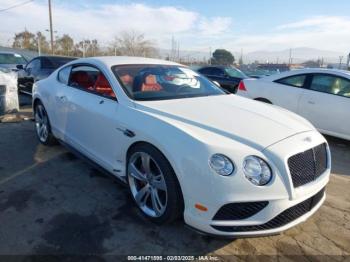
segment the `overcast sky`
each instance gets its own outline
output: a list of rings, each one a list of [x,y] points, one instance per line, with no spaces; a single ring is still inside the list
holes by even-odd
[[[307,47],[344,52],[350,51],[350,0],[277,0],[171,0],[145,0],[141,1],[111,0],[94,1],[90,0],[77,0],[73,1],[52,0],[54,29],[60,35],[67,33],[77,40],[85,38],[97,38],[102,45],[108,45],[115,36],[122,31],[133,30],[144,34],[161,48],[170,48],[172,35],[180,42],[181,49],[204,51],[217,48],[226,48],[232,51],[239,51],[242,47],[245,52],[260,50],[278,50],[299,47]],[[30,31],[44,31],[49,28],[47,0],[34,0],[33,2],[5,11],[0,11],[0,44],[7,45],[12,42],[13,34],[26,28]],[[27,1],[23,0],[0,0],[0,10]]]

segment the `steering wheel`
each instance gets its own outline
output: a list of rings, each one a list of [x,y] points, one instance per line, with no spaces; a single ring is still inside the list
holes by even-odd
[[[185,85],[181,85],[181,87],[180,85],[176,91],[176,94],[180,93],[180,91],[183,91],[181,90],[191,88]]]

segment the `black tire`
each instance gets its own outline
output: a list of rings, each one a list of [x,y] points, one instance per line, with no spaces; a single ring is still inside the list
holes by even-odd
[[[37,137],[40,143],[47,146],[52,146],[57,144],[57,140],[53,135],[51,131],[51,127],[49,117],[43,104],[39,101],[35,104],[34,110],[34,114],[36,129],[37,127],[37,119],[36,115],[40,109],[41,108],[46,116],[47,118],[47,130],[48,134],[46,138],[47,139],[44,139],[40,138],[40,137],[37,130],[36,131]]]
[[[163,224],[167,224],[172,222],[183,217],[184,205],[183,198],[180,186],[174,171],[169,162],[163,154],[156,148],[149,144],[143,143],[135,146],[129,150],[127,158],[127,178],[129,191],[134,202],[141,212],[142,215],[151,221],[159,225]],[[166,208],[164,212],[161,216],[157,217],[153,217],[146,214],[138,205],[132,193],[129,181],[129,174],[128,169],[130,158],[136,153],[141,153],[146,153],[150,155],[152,159],[156,161],[164,176],[165,182],[167,189],[167,203]]]
[[[254,100],[262,102],[269,104],[272,104],[272,102],[265,98],[258,98],[254,99]]]

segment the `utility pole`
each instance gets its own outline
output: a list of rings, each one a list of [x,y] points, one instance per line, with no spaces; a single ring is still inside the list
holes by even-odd
[[[339,69],[341,69],[342,64],[343,56],[339,56]]]
[[[86,55],[86,43],[84,39],[83,41],[83,55],[84,59]]]
[[[292,50],[290,47],[289,54],[289,66],[291,66],[292,62]]]
[[[211,47],[209,47],[209,65],[211,65],[212,51]]]
[[[54,47],[53,32],[52,17],[51,4],[51,0],[48,0],[49,12],[49,17],[50,27],[50,31],[51,47],[51,53],[54,54]]]

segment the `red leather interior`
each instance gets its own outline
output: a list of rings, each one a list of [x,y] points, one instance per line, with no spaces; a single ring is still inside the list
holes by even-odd
[[[97,78],[97,79],[95,83],[95,91],[99,93],[107,96],[116,97],[108,81],[103,74],[100,73]]]
[[[157,82],[156,76],[154,75],[148,75],[145,79],[144,83],[142,84],[141,91],[158,91],[162,90],[162,88]]]
[[[77,71],[79,72],[74,72],[72,75],[71,82],[73,82],[77,84],[79,86],[88,89],[93,87],[93,81],[86,72],[82,71]]]

